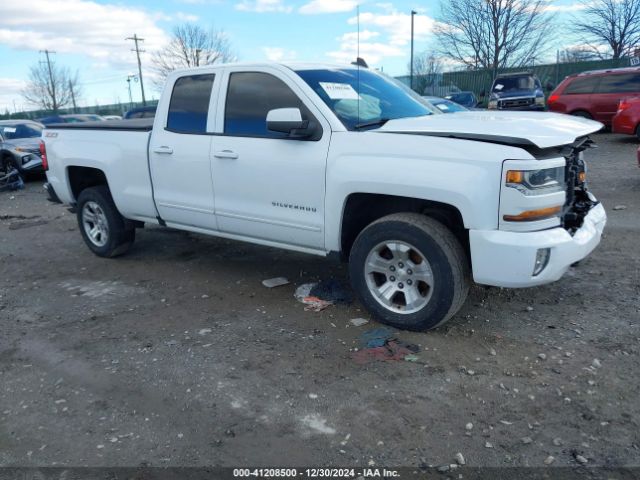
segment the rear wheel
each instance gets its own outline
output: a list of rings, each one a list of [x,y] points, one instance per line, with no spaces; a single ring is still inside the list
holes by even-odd
[[[349,265],[351,279],[354,289],[364,306],[384,323],[400,328],[412,330],[425,330],[434,328],[448,320],[458,311],[465,301],[470,283],[469,267],[463,248],[453,233],[442,224],[431,218],[418,214],[405,213],[386,216],[370,225],[362,231],[356,240],[351,251]]]
[[[77,205],[77,219],[83,239],[89,248],[97,255],[103,257],[114,257],[125,253],[129,248],[135,239],[135,229],[128,226],[124,218],[118,211],[114,203],[108,188],[104,186],[97,186],[85,189],[79,195]]]
[[[591,114],[585,111],[574,111],[576,112],[572,112],[571,115],[592,120],[593,118]]]

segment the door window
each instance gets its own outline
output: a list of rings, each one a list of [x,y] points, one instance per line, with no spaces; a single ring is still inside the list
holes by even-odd
[[[303,120],[316,121],[299,98],[284,82],[270,74],[255,72],[237,72],[230,75],[226,101],[224,124],[224,134],[231,136],[243,136],[273,138],[287,138],[285,133],[269,131],[266,124],[267,113],[272,109],[287,108],[300,108]]]
[[[628,74],[619,74],[603,76],[597,89],[597,93],[617,93],[640,92],[640,74],[634,73]]]
[[[573,80],[566,88],[562,94],[589,94],[593,93],[598,82],[598,77],[578,77]]]
[[[207,120],[211,93],[215,74],[205,74],[203,75],[193,75],[181,77],[175,82],[172,93],[167,120],[167,129],[177,133],[202,134],[206,132]]]

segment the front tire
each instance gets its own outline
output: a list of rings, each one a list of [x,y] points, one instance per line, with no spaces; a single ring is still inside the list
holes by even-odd
[[[127,226],[125,219],[118,211],[107,186],[97,186],[85,189],[79,195],[77,205],[77,217],[79,226],[83,239],[92,252],[101,257],[114,257],[125,253],[135,240],[135,229]]]
[[[400,213],[386,216],[374,222],[363,230],[357,238],[350,253],[349,268],[352,285],[362,304],[382,322],[398,328],[421,331],[435,328],[448,320],[461,308],[467,296],[470,284],[470,275],[468,262],[461,244],[449,229],[434,219],[415,213]]]

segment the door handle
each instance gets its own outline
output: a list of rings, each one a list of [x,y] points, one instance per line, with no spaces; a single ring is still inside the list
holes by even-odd
[[[153,152],[159,154],[173,154],[173,150],[171,147],[165,146],[161,146],[154,149]]]
[[[214,153],[214,157],[216,158],[227,159],[236,159],[240,156],[237,153],[230,150],[225,150],[221,151],[218,151]]]

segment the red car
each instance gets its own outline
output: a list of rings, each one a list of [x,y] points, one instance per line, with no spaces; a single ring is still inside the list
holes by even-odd
[[[617,133],[635,135],[640,139],[640,97],[635,97],[626,99],[620,101],[618,108],[617,113],[613,118],[612,125],[612,132]]]
[[[566,113],[596,120],[601,122],[607,126],[611,126],[612,120],[617,111],[619,103],[624,98],[635,96],[640,96],[640,67],[624,68],[592,71],[571,75],[565,78],[550,95],[547,102],[549,110],[561,113]]]

